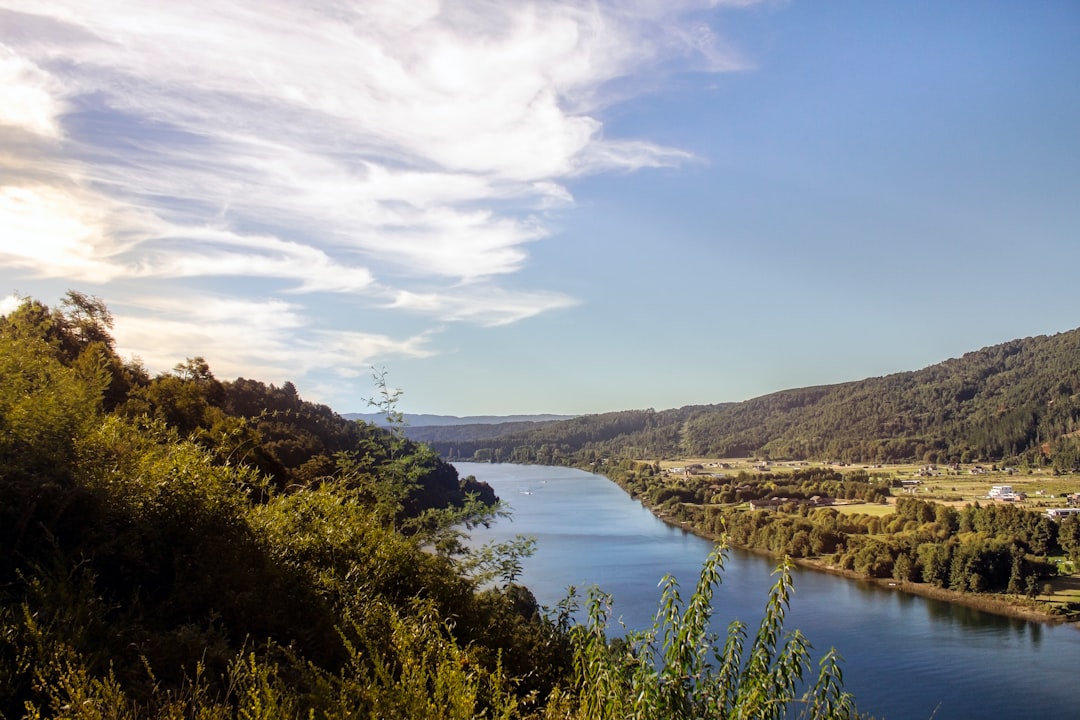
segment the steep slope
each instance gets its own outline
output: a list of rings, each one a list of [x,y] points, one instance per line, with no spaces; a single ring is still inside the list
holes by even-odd
[[[629,411],[582,417],[523,432],[469,442],[432,442],[439,451],[449,456],[543,462],[572,456],[578,459],[600,456],[649,458],[669,456],[733,456],[759,454],[779,458],[834,458],[852,461],[943,460],[991,460],[1024,457],[1033,462],[1053,462],[1069,468],[1078,463],[1075,433],[1080,429],[1080,329],[1063,333],[1016,340],[989,347],[919,370],[834,385],[786,390],[739,403],[695,406],[665,411]]]

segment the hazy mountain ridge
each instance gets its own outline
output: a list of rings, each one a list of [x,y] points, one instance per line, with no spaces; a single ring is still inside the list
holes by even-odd
[[[1033,460],[1054,456],[1067,467],[1078,463],[1074,433],[1080,428],[1080,329],[1052,335],[1031,337],[988,347],[918,370],[831,385],[785,390],[738,403],[692,406],[665,411],[633,410],[578,417],[520,431],[451,442],[430,441],[437,450],[447,456],[543,462],[611,456],[634,458],[761,455],[779,458],[831,458],[863,461],[922,460],[993,460],[1026,456]]]
[[[569,419],[577,416],[569,415],[546,414],[465,416],[461,417],[449,415],[404,413],[404,424],[409,428],[434,427],[472,425],[498,425],[524,423],[549,422]],[[346,413],[341,416],[350,420],[358,420],[379,426],[387,425],[385,414],[377,413]]]

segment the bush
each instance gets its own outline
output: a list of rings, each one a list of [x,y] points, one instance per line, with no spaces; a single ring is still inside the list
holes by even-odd
[[[803,716],[814,718],[856,718],[852,697],[843,691],[838,655],[831,651],[820,661],[817,682],[800,695],[798,690],[809,667],[809,642],[797,631],[785,634],[782,628],[791,590],[790,564],[785,561],[777,570],[779,577],[770,594],[763,619],[748,647],[747,627],[737,620],[729,625],[723,647],[717,646],[718,636],[710,630],[713,589],[721,580],[725,547],[719,544],[704,564],[695,592],[683,607],[676,580],[669,576],[664,579],[660,606],[651,630],[629,634],[624,641],[612,642],[607,637],[609,597],[595,590],[588,597],[588,623],[571,628],[579,718],[592,720],[665,718],[672,720],[713,717],[778,719],[787,716],[790,705],[802,704]]]

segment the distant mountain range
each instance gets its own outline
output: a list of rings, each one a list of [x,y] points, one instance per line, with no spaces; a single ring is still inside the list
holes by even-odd
[[[631,410],[521,425],[514,423],[477,423],[458,425],[449,432],[418,429],[408,437],[428,442],[445,457],[547,463],[588,463],[600,458],[647,459],[685,457],[733,457],[753,455],[778,459],[832,459],[863,462],[919,461],[956,462],[1011,460],[1070,469],[1080,465],[1080,329],[1054,335],[1025,338],[981,349],[920,370],[838,384],[787,390],[737,403],[689,406],[670,410]]]
[[[570,415],[538,414],[534,415],[478,416],[469,416],[461,417],[448,415],[426,414],[411,414],[405,413],[404,418],[407,428],[436,427],[466,425],[497,425],[511,423],[526,423],[549,422],[569,419],[577,416]],[[381,413],[347,413],[342,416],[350,420],[359,420],[380,426],[387,425],[385,415]]]

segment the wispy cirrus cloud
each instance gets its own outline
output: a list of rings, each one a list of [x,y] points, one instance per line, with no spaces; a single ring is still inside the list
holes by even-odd
[[[544,292],[528,293],[524,292],[508,293],[496,287],[486,286],[479,288],[469,288],[439,292],[421,292],[399,291],[388,306],[392,308],[433,315],[445,321],[469,321],[488,326],[506,325],[549,311],[571,307],[577,303],[574,299],[560,293]]]
[[[428,357],[434,353],[429,344],[430,332],[397,340],[384,334],[339,330],[312,329],[312,319],[301,305],[276,299],[240,299],[214,295],[189,295],[182,298],[143,297],[134,299],[115,314],[117,342],[151,368],[169,368],[179,360],[175,348],[213,348],[212,363],[215,373],[222,377],[248,376],[269,382],[279,382],[325,368],[332,368],[339,377],[351,378],[362,372],[379,357]]]
[[[260,279],[263,293],[300,299],[326,293],[357,295],[370,308],[483,325],[510,323],[576,302],[555,292],[517,287],[513,276],[528,263],[530,245],[551,235],[546,213],[573,205],[568,183],[581,175],[675,165],[691,159],[689,153],[642,139],[606,137],[598,111],[626,95],[623,79],[670,62],[710,71],[738,69],[743,63],[694,13],[715,2],[581,2],[505,3],[488,0],[351,3],[226,0],[156,3],[135,0],[0,1],[0,263],[34,276],[105,285],[134,302],[124,283],[178,293],[178,281],[197,281],[227,297],[230,278]],[[139,354],[186,340],[192,304],[150,303],[143,306],[164,314],[156,329],[133,316],[117,323]],[[226,351],[250,358],[252,347],[274,352],[296,327],[265,326],[266,341],[229,345],[227,333],[201,338]],[[417,339],[385,340],[383,347],[420,353]],[[338,338],[371,349],[381,345],[362,333]]]

